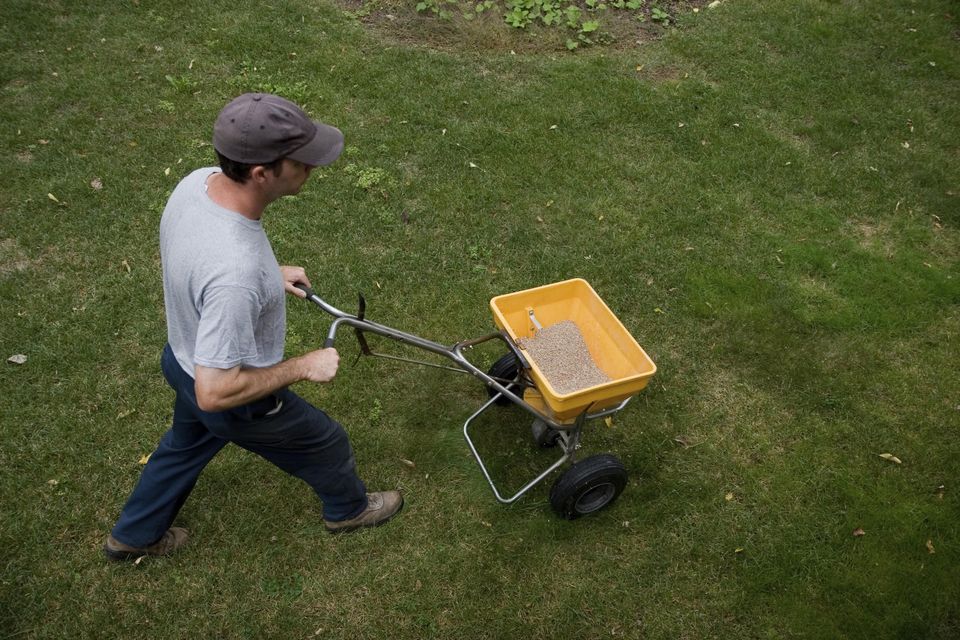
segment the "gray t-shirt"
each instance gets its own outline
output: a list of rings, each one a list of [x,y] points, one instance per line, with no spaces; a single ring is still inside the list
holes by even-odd
[[[186,372],[195,377],[195,364],[224,370],[235,366],[264,367],[282,361],[285,335],[285,310],[284,285],[280,269],[261,224],[214,203],[206,193],[206,179],[219,168],[209,167],[194,171],[183,179],[173,192],[164,210],[160,226],[160,243],[169,344],[178,362]]]

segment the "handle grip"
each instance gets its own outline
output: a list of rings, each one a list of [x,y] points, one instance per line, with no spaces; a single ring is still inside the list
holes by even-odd
[[[306,298],[308,299],[316,295],[315,294],[311,287],[301,283],[295,283],[294,286],[302,291],[306,294]]]

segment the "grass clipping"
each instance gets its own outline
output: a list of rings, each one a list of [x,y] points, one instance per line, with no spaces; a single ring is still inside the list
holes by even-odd
[[[537,331],[533,337],[519,339],[520,346],[529,353],[531,360],[535,362],[556,392],[563,395],[609,382],[610,378],[600,370],[592,358],[580,330],[573,321],[565,320]]]

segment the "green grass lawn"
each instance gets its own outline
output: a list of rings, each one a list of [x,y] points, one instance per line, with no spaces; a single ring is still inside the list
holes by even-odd
[[[960,30],[957,5],[949,1],[726,0],[714,9],[675,10],[676,24],[654,41],[581,50],[432,47],[445,23],[423,17],[421,45],[380,25],[374,31],[330,2],[2,2],[0,85],[0,357],[0,638],[960,638]],[[176,557],[108,565],[99,548],[170,417],[172,396],[157,366],[165,335],[156,228],[166,197],[183,174],[212,162],[211,126],[220,106],[247,89],[280,92],[346,132],[347,150],[337,163],[315,174],[305,191],[270,208],[264,222],[280,262],[305,265],[319,294],[348,310],[363,290],[370,319],[446,343],[489,333],[491,296],[574,277],[587,278],[659,366],[653,382],[611,423],[588,426],[582,454],[612,452],[626,464],[632,480],[616,504],[594,516],[568,523],[552,515],[547,481],[510,507],[497,504],[460,434],[463,422],[487,397],[473,378],[374,359],[359,360],[349,331],[338,340],[343,366],[333,384],[296,390],[346,424],[370,489],[401,488],[408,500],[402,516],[385,527],[335,539],[324,533],[317,501],[306,486],[237,448],[228,448],[208,467],[177,521],[191,530],[191,544]],[[533,446],[525,413],[508,408],[484,417],[479,442],[506,489],[518,488],[554,458]],[[330,318],[290,300],[288,353],[320,346]]]

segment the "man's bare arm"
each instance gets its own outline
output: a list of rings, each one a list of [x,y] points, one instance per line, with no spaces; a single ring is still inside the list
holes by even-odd
[[[202,410],[212,412],[221,411],[257,400],[281,388],[300,381],[327,382],[335,377],[339,364],[339,355],[334,348],[313,351],[284,361],[270,367],[258,368],[243,368],[239,366],[229,369],[218,369],[196,365],[195,370],[195,389],[198,405]]]

